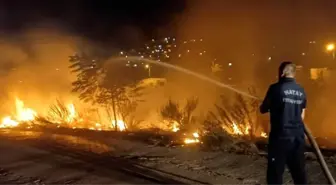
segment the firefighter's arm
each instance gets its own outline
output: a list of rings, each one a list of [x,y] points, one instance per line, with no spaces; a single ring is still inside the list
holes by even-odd
[[[260,112],[263,114],[269,112],[270,106],[271,92],[271,88],[270,86],[263,101],[260,107]]]
[[[305,117],[306,107],[307,102],[306,98],[306,94],[305,96],[302,107],[302,110],[301,117],[303,121]]]

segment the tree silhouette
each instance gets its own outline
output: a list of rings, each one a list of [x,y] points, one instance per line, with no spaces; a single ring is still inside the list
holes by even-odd
[[[83,54],[81,55],[76,54],[72,56],[71,55],[69,60],[71,65],[70,64],[70,69],[72,69],[71,73],[72,72],[77,74],[77,78],[72,84],[73,88],[72,91],[78,93],[79,93],[79,98],[85,102],[98,103],[97,96],[97,95],[101,93],[100,84],[103,78],[104,78],[104,74],[102,66],[98,66],[100,63],[93,58],[88,55]]]
[[[113,117],[109,114],[112,112],[115,123],[117,123],[118,118],[117,110],[122,111],[125,104],[131,102],[135,107],[140,100],[138,98],[141,94],[141,89],[136,86],[138,80],[128,74],[129,70],[123,63],[114,63],[110,65],[106,65],[107,59],[102,57],[100,58],[93,55],[83,54],[76,54],[70,57],[70,67],[73,72],[77,74],[77,79],[72,83],[73,87],[73,92],[79,93],[79,98],[85,102],[89,102],[93,104],[99,104],[105,108],[110,118]],[[117,129],[117,124],[114,124],[116,131]]]

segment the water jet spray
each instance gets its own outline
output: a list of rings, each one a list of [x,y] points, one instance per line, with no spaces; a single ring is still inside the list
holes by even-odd
[[[195,77],[213,84],[226,89],[230,90],[247,97],[257,100],[262,101],[261,99],[246,92],[237,89],[232,87],[232,86],[225,84],[213,79],[206,76],[187,69],[177,66],[162,62],[135,56],[128,56],[130,57],[125,58],[127,57],[112,58],[111,61],[128,61],[130,60],[134,62],[140,62],[138,63],[145,61],[145,62],[161,66],[163,67],[172,69]],[[313,147],[315,149],[315,153],[318,158],[321,168],[330,184],[335,185],[336,185],[336,183],[330,171],[320,150],[316,141],[308,127],[305,124],[304,129],[305,133],[310,143]]]
[[[117,61],[119,60],[137,62],[145,62],[161,66],[167,68],[173,69],[173,70],[181,72],[195,77],[213,84],[223,88],[225,88],[247,97],[254,99],[258,99],[258,98],[250,94],[232,87],[232,86],[225,84],[213,79],[206,76],[187,69],[181,67],[166,63],[140,57],[128,56],[127,58],[125,57],[113,58],[110,60],[114,61],[116,60]]]

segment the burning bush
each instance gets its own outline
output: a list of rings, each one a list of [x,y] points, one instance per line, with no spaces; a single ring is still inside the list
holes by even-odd
[[[232,143],[233,141],[233,137],[227,132],[223,129],[222,124],[222,123],[216,120],[213,120],[209,115],[208,118],[205,120],[204,121],[202,127],[203,135],[202,139],[203,143],[203,147],[206,149],[217,150],[221,148],[223,144],[224,145],[227,145]]]
[[[208,119],[205,120],[203,124],[202,148],[208,150],[217,150],[229,152],[233,152],[243,154],[254,154],[258,153],[258,149],[254,143],[250,140],[250,141],[245,140],[240,137],[236,137],[238,136],[233,134],[224,129],[221,122],[212,119],[210,113]]]
[[[179,103],[173,101],[173,100],[169,99],[166,105],[165,105],[161,108],[160,113],[163,119],[168,121],[169,127],[171,127],[173,131],[184,130],[182,131],[190,130],[193,125],[194,127],[194,125],[196,121],[195,117],[193,113],[197,107],[198,103],[198,99],[194,97],[187,99],[185,106],[182,109]]]
[[[258,100],[246,99],[241,95],[237,94],[236,95],[234,100],[232,104],[230,100],[221,95],[221,103],[215,105],[216,113],[212,112],[209,112],[210,119],[219,124],[220,124],[223,129],[228,133],[232,135],[238,137],[236,136],[243,137],[248,139],[252,139],[255,137],[257,126],[257,112],[259,104]],[[254,93],[256,91],[250,90],[251,93]],[[264,135],[266,134],[262,133],[264,137]]]
[[[167,104],[162,107],[160,111],[161,116],[164,120],[164,122],[167,122],[169,128],[174,132],[181,131],[182,134],[183,132],[183,142],[184,144],[188,144],[199,143],[200,141],[200,136],[197,130],[196,119],[196,118],[193,114],[198,104],[198,99],[194,97],[193,97],[186,100],[185,107],[181,108],[180,104],[170,99],[168,100]]]
[[[64,103],[57,99],[55,104],[51,105],[47,115],[48,119],[56,123],[64,124],[68,124],[74,122],[79,116],[75,109],[75,108],[74,104],[70,104],[66,105]]]

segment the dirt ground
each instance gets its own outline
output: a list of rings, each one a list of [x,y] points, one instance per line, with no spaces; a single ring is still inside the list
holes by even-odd
[[[124,165],[120,160],[157,169],[163,170],[167,173],[156,174],[155,179],[159,178],[163,181],[170,181],[176,183],[182,182],[189,184],[193,183],[226,184],[265,184],[266,157],[258,155],[239,155],[234,153],[218,152],[209,152],[201,151],[197,146],[167,147],[152,146],[141,142],[131,141],[111,136],[95,134],[83,136],[82,134],[72,133],[72,136],[61,134],[53,134],[41,132],[29,131],[0,130],[0,151],[0,183],[4,183],[67,184],[112,184],[119,183],[128,184],[140,184],[152,182],[138,177],[136,178],[128,174],[125,174]],[[307,170],[310,182],[313,184],[327,184],[320,167],[316,160],[307,160]],[[332,157],[328,157],[327,162],[331,169],[332,173],[336,175],[336,160]],[[287,171],[284,177],[284,182],[291,185],[291,178]],[[178,174],[194,180],[192,181],[180,178]],[[133,171],[140,171],[133,166],[127,168]],[[118,168],[123,165],[123,172]],[[153,172],[146,171],[142,173],[148,174]]]

